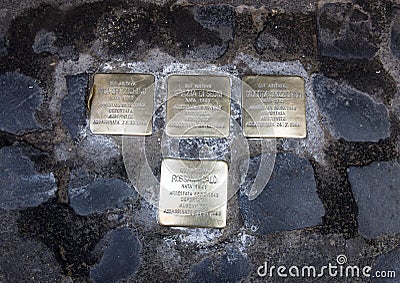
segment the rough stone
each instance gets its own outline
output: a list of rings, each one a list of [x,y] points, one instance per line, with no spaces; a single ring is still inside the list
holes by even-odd
[[[314,93],[316,97],[320,112],[326,120],[327,125],[332,135],[336,138],[342,138],[348,141],[356,142],[363,141],[377,141],[389,137],[390,133],[390,125],[388,112],[384,105],[376,103],[367,95],[344,84],[340,84],[333,80],[320,75],[313,77],[313,83]]]
[[[61,268],[57,262],[55,256],[47,246],[36,239],[27,239],[19,236],[18,227],[18,214],[14,211],[5,212],[0,210],[0,224],[2,228],[0,232],[0,282],[61,282],[63,277],[63,273]]]
[[[400,13],[394,20],[392,24],[391,35],[391,42],[390,47],[392,52],[396,57],[400,59]]]
[[[256,49],[257,51],[261,52],[267,49],[271,49],[273,51],[278,52],[284,50],[285,46],[282,42],[278,41],[280,40],[274,36],[273,35],[266,32],[262,32],[258,37],[255,44]]]
[[[61,104],[61,114],[62,120],[64,124],[67,128],[72,138],[76,141],[79,137],[79,134],[86,125],[86,110],[85,99],[88,82],[88,74],[78,74],[80,75],[67,76],[66,79],[67,84],[68,94],[63,100]]]
[[[361,58],[365,58],[369,59],[373,58],[378,49],[374,39],[371,23],[368,14],[349,3],[327,3],[319,10],[318,23],[318,33],[320,50],[322,55],[340,59]]]
[[[196,6],[195,11],[195,20],[199,22],[203,27],[209,29],[213,31],[218,31],[220,36],[224,41],[228,41],[233,39],[234,32],[235,16],[234,10],[232,6],[226,5],[208,5],[204,6]]]
[[[55,40],[56,42],[56,37],[54,33],[43,29],[36,33],[36,35],[32,47],[33,51],[38,54],[45,52],[50,52],[48,53],[54,54],[56,53],[57,49],[54,45]]]
[[[299,229],[318,225],[322,224],[322,218],[324,215],[324,208],[316,192],[316,186],[313,169],[308,160],[289,153],[279,153],[276,157],[275,166],[270,179],[261,193],[255,200],[250,201],[247,196],[242,193],[239,198],[240,208],[245,221],[246,226],[260,234],[266,234],[283,231]],[[258,171],[257,163],[260,163],[260,156],[251,158],[250,163],[248,176],[252,179],[258,174],[264,174]],[[250,185],[251,182],[245,182]]]
[[[127,228],[119,228],[112,231],[105,236],[105,240],[110,240],[100,262],[91,269],[90,274],[91,279],[95,282],[115,282],[133,275],[136,271],[140,264],[140,254],[141,248],[140,243],[136,236]]]
[[[37,172],[32,161],[26,156],[22,152],[20,148],[11,146],[13,147],[4,147],[0,149],[0,208],[8,210],[17,209],[36,206],[54,196],[57,187],[55,179],[52,173],[48,173],[46,174]]]
[[[5,38],[1,36],[0,37],[0,58],[6,56],[8,52],[7,51],[5,44]]]
[[[74,179],[70,185],[69,190],[70,203],[75,212],[80,215],[87,215],[95,213],[102,213],[108,210],[119,208],[123,206],[124,202],[127,198],[136,198],[137,194],[135,190],[131,188],[124,182],[118,179],[100,179],[87,183],[91,179],[87,176],[83,175],[78,175],[78,177]]]
[[[291,60],[297,60],[300,58],[315,58],[318,54],[315,19],[315,13],[299,14],[291,14],[277,13],[279,14],[267,17],[264,23],[264,28],[258,35],[254,43],[254,47],[259,54],[272,54],[273,61],[277,58]]]
[[[37,239],[50,248],[63,270],[63,274],[71,274],[75,281],[89,281],[90,267],[94,265],[100,260],[100,255],[93,254],[94,248],[110,229],[109,222],[104,217],[97,215],[86,217],[77,215],[68,204],[58,202],[56,199],[52,199],[35,207],[21,210],[18,219],[18,227],[19,235],[26,239]]]
[[[247,276],[251,271],[250,264],[248,260],[241,252],[236,249],[228,249],[223,255],[216,259],[206,258],[192,268],[190,273],[188,282],[237,282]]]
[[[17,72],[33,78],[43,91],[43,104],[31,111],[40,125],[53,124],[54,128],[18,136],[0,130],[0,149],[19,141],[30,144],[29,148],[17,145],[41,173],[54,172],[59,186],[57,196],[37,206],[19,210],[0,210],[0,282],[88,282],[92,281],[143,282],[183,282],[188,281],[241,282],[279,281],[275,268],[274,278],[258,277],[257,268],[267,262],[269,266],[320,266],[337,263],[337,255],[347,255],[349,265],[363,266],[372,264],[375,257],[399,248],[400,233],[382,236],[369,240],[359,234],[358,210],[346,171],[349,166],[364,166],[376,161],[398,160],[399,133],[397,105],[399,69],[391,40],[394,16],[400,0],[370,1],[281,1],[235,0],[228,2],[209,0],[173,1],[77,0],[15,1],[7,0],[0,8],[0,38],[4,36],[8,55],[0,58],[0,73]],[[144,138],[143,147],[131,147],[137,153],[143,149],[143,158],[136,154],[130,154],[139,172],[148,162],[150,175],[137,174],[138,187],[157,194],[161,155],[165,156],[163,149],[173,143],[171,138],[164,139],[165,120],[166,78],[171,73],[231,74],[232,94],[231,121],[240,122],[240,78],[247,74],[300,76],[304,78],[307,95],[307,139],[277,139],[274,149],[307,158],[313,164],[314,176],[308,162],[305,170],[296,167],[299,177],[288,176],[298,183],[290,189],[286,188],[269,202],[259,204],[257,219],[271,221],[267,216],[292,218],[280,212],[288,210],[303,220],[312,214],[312,221],[297,225],[303,227],[321,223],[322,210],[313,184],[311,193],[295,190],[306,178],[315,179],[318,193],[326,208],[322,226],[263,235],[257,222],[249,223],[240,207],[248,196],[235,195],[228,205],[227,229],[178,228],[164,227],[157,223],[157,208],[141,197],[120,201],[119,194],[113,191],[111,198],[118,196],[109,208],[82,216],[75,212],[68,197],[68,188],[87,188],[97,181],[134,179],[123,165],[127,158],[121,156],[121,137],[92,134],[87,124],[72,128],[78,139],[73,140],[61,117],[61,101],[68,95],[65,76],[99,71],[111,73],[122,72],[151,72],[157,77],[155,105],[158,109],[155,116],[154,135]],[[383,102],[390,114],[391,137],[377,142],[351,142],[333,139],[325,123],[327,119],[319,110],[310,75],[316,72],[368,95],[377,103]],[[360,30],[364,24],[369,34],[367,48],[354,51],[339,46],[349,59],[321,55],[318,45],[318,27],[334,33],[342,44],[354,30],[333,24],[324,26],[317,22],[318,9],[328,3],[340,8],[343,2],[352,3],[351,10],[360,11],[349,22],[356,22]],[[232,160],[238,150],[231,147],[233,140],[219,141],[188,139],[177,143],[176,157],[197,158],[206,153]],[[99,243],[110,230],[117,227],[128,227],[141,243],[141,251],[136,253],[140,265],[123,272],[132,261],[128,255],[120,265],[115,247],[121,242],[111,234]],[[41,29],[55,34],[56,40],[52,43],[52,36],[36,45],[37,50],[49,48],[39,54],[34,51],[35,37]],[[311,206],[303,203],[303,194],[311,195],[317,202],[318,213],[305,211]],[[247,139],[251,157],[260,154],[262,142]],[[71,171],[85,169],[89,175],[87,181],[71,178]],[[95,203],[101,202],[104,191],[97,189],[87,197],[95,196]],[[257,166],[252,164],[249,180],[258,174]],[[1,220],[3,213],[15,215],[15,223],[9,223],[9,216]],[[262,179],[269,179],[269,171],[259,168]],[[374,56],[368,51],[369,45],[380,48]],[[120,249],[130,249],[133,245],[127,239]],[[233,162],[239,169],[247,165],[248,157],[244,162]],[[326,276],[321,280],[327,283],[341,280]],[[274,187],[280,189],[279,178],[275,176]],[[289,230],[287,223],[279,222],[281,229]],[[368,15],[368,24],[362,22],[363,15]],[[33,147],[43,150],[39,155],[35,153]],[[78,192],[70,190],[70,197]],[[358,43],[348,42],[353,48]],[[91,206],[83,201],[80,206]],[[355,34],[355,40],[364,35]],[[83,107],[75,113],[84,113]],[[302,165],[298,162],[288,168]],[[274,207],[288,205],[280,210]],[[361,55],[367,58],[352,58]]]
[[[75,46],[71,45],[69,46],[64,46],[58,50],[57,54],[59,55],[61,59],[66,60],[71,60],[75,61],[79,60],[79,53]]]
[[[17,73],[7,73],[0,75],[0,130],[19,135],[36,130],[42,129],[35,117],[35,114],[38,108],[41,104],[43,100],[43,95],[41,90],[33,79],[24,75]]]
[[[395,96],[398,91],[396,82],[389,72],[385,68],[379,60],[375,59],[371,60],[363,59],[339,60],[329,57],[322,57],[320,61],[320,72],[324,75],[339,82],[344,82],[350,86],[360,91],[369,95],[378,102],[382,102],[386,105],[391,105],[391,101]]]
[[[227,49],[227,45],[223,44],[224,45],[216,45],[206,44],[202,43],[204,44],[194,45],[196,46],[191,46],[191,49],[187,50],[186,56],[188,59],[199,60],[213,60],[218,58],[223,55],[226,51]]]
[[[364,237],[371,238],[377,237],[384,234],[400,233],[400,224],[398,220],[400,217],[400,165],[397,163],[381,162],[376,162],[364,167],[350,167],[348,170],[349,180],[359,211],[358,215],[359,231]]]
[[[380,278],[372,278],[373,283],[377,282],[382,283],[389,283],[396,282],[395,279],[399,276],[400,272],[400,250],[396,249],[386,254],[381,255],[376,258],[374,262],[373,271],[372,269],[371,274],[375,274],[376,271],[385,272],[387,276],[388,275],[387,271],[394,271],[396,277]]]
[[[169,31],[173,43],[181,47],[181,50],[186,58],[194,60],[214,60],[222,56],[227,51],[229,34],[220,35],[224,30],[228,30],[231,28],[226,26],[227,22],[223,20],[217,21],[216,17],[211,17],[207,20],[202,16],[206,8],[199,8],[195,10],[192,8],[182,7],[176,9],[168,14],[168,20],[172,22]],[[229,19],[229,8],[221,8],[218,6],[212,6],[208,9],[212,10],[215,15],[220,9],[223,13],[225,19]]]

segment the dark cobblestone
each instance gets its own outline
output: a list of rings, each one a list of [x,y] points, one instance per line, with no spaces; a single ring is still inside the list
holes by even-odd
[[[365,58],[369,59],[373,58],[378,49],[373,37],[370,16],[359,8],[354,6],[350,3],[327,3],[319,10],[318,23],[318,31],[320,50],[322,55],[340,59],[361,58]]]
[[[90,274],[91,278],[94,282],[116,282],[133,275],[140,263],[140,252],[141,248],[140,243],[136,236],[134,236],[130,230],[126,228],[119,228],[112,231],[105,236],[109,242],[101,260],[98,264],[91,268]]]
[[[327,78],[319,75],[314,77],[313,82],[314,91],[318,104],[320,112],[326,120],[326,124],[334,138],[342,138],[349,141],[377,141],[389,137],[390,133],[389,113],[383,104],[377,104],[367,95],[351,88],[343,84],[339,84],[333,80]]]
[[[211,258],[207,258],[203,260],[192,268],[191,273],[187,282],[236,282],[247,276],[251,271],[251,267],[249,261],[243,255],[240,251],[233,249],[228,249],[228,251],[218,258],[215,259]]]
[[[71,76],[66,77],[67,87],[68,91],[68,95],[64,99],[61,104],[61,117],[64,124],[67,128],[71,136],[75,140],[77,140],[81,131],[82,131],[86,124],[86,106],[85,99],[87,94],[88,76],[87,74],[81,74],[77,75]]]
[[[312,14],[279,14],[268,17],[266,20],[263,31],[259,33],[255,43],[255,49],[260,54],[267,55],[271,53],[275,55],[276,58],[289,59],[295,54],[299,57],[314,58],[317,56],[317,43],[315,21],[315,16]]]
[[[57,49],[54,45],[56,38],[55,34],[53,32],[49,32],[43,29],[36,34],[34,43],[32,47],[35,53],[39,54],[44,52],[48,52],[52,54],[54,54],[57,50]]]
[[[0,75],[0,130],[19,135],[36,130],[43,129],[35,117],[35,114],[43,99],[42,91],[37,84],[32,78],[16,73],[7,73]]]
[[[54,194],[57,188],[56,181],[52,173],[41,173],[37,172],[32,161],[22,153],[21,149],[17,147],[4,147],[0,149],[0,208],[8,210],[17,209],[36,206],[54,196]]]
[[[392,26],[391,32],[391,36],[390,47],[392,52],[396,57],[400,59],[400,11],[393,21]]]
[[[7,51],[5,39],[3,36],[0,36],[0,58],[7,55],[8,52]]]
[[[376,162],[364,167],[350,167],[348,171],[350,184],[359,209],[358,219],[360,232],[364,237],[371,238],[377,237],[385,234],[400,233],[400,224],[398,220],[400,216],[400,193],[398,189],[400,186],[400,167],[399,163]]]
[[[275,164],[274,170],[268,183],[260,195],[255,200],[249,201],[245,195],[241,193],[240,200],[240,208],[245,221],[245,226],[262,234],[266,234],[284,231],[292,230],[321,225],[324,214],[324,208],[316,192],[316,187],[313,169],[310,163],[305,159],[292,154],[284,153],[286,154],[277,154]],[[257,163],[257,157],[250,161]]]
[[[135,199],[137,196],[137,192],[122,181],[118,179],[98,179],[87,184],[87,180],[79,181],[72,179],[73,184],[70,184],[69,191],[70,205],[78,215],[87,215],[95,213],[103,213],[109,210],[123,207],[125,201],[129,198]],[[77,176],[81,177],[82,180],[82,176]]]

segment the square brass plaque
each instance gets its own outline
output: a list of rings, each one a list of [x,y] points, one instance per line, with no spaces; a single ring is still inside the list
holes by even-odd
[[[95,74],[91,96],[90,117],[90,129],[95,134],[141,135],[150,135],[152,132],[152,118],[154,103],[154,76],[150,74],[117,74]]]
[[[167,111],[166,115],[167,119],[166,131],[167,135],[175,137],[226,137],[229,135],[230,117],[230,78],[226,76],[194,75],[172,75],[168,77],[168,92]]]
[[[227,163],[223,161],[203,160],[193,160],[165,159],[162,161],[161,172],[160,197],[159,206],[159,221],[160,225],[173,226],[207,227],[222,228],[226,226],[227,194],[227,186],[228,168]]]
[[[306,137],[306,115],[304,79],[300,77],[290,76],[263,76],[245,76],[242,81],[242,122],[244,135],[247,137],[283,137],[302,138]]]

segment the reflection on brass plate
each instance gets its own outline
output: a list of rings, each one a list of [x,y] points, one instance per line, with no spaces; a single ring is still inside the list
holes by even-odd
[[[165,159],[162,161],[161,172],[159,212],[159,221],[160,225],[173,226],[207,227],[222,228],[226,226],[227,194],[227,186],[228,168],[227,163],[223,161],[203,160],[193,160]]]
[[[90,128],[93,133],[98,134],[138,135],[150,135],[152,131],[152,118],[154,103],[154,76],[150,74],[115,74],[95,74],[93,85],[91,92],[90,117]]]
[[[170,75],[168,79],[167,121],[166,130],[167,135],[177,137],[226,137],[229,135],[230,115],[230,79],[226,76],[196,75]]]
[[[244,135],[248,137],[283,137],[302,138],[306,137],[306,116],[304,79],[300,77],[290,76],[245,76],[242,81],[242,122]]]

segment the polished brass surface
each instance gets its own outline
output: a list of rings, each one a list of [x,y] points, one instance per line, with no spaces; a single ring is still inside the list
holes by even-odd
[[[152,132],[152,117],[154,105],[154,76],[150,74],[134,74],[122,73],[118,74],[114,73],[110,74],[95,74],[91,92],[90,105],[90,129],[95,134],[137,135],[150,135]]]
[[[243,132],[246,137],[279,137],[302,138],[306,137],[306,116],[305,93],[304,79],[300,77],[290,76],[271,76],[259,75],[257,76],[245,76],[242,81],[242,118]]]
[[[168,77],[168,92],[167,111],[166,115],[167,119],[166,131],[167,135],[175,137],[226,137],[229,135],[230,119],[230,79],[226,76],[196,75],[172,75]]]
[[[216,228],[222,228],[226,226],[227,194],[227,189],[228,167],[225,161],[166,159],[162,161],[161,172],[159,212],[159,223],[168,226],[211,227]]]

